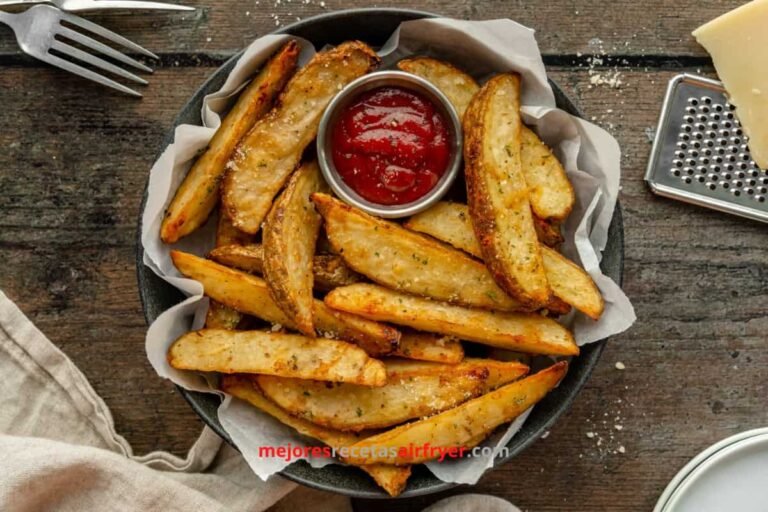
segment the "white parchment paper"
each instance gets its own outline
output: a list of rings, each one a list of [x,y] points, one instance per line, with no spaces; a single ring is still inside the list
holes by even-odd
[[[599,264],[619,191],[620,171],[620,151],[617,141],[601,128],[557,109],[533,31],[510,20],[466,21],[447,19],[428,19],[404,22],[379,52],[386,68],[407,55],[428,55],[454,62],[481,81],[495,73],[513,70],[522,75],[522,101],[524,118],[554,151],[564,166],[575,188],[576,205],[564,228],[564,254],[584,266],[596,282],[606,301],[605,313],[597,323],[577,312],[564,320],[573,329],[577,343],[583,345],[625,331],[635,320],[635,313],[628,299],[615,282],[600,272]],[[221,393],[212,390],[205,375],[175,370],[167,364],[166,353],[173,341],[188,330],[201,327],[209,304],[200,283],[181,277],[170,261],[169,250],[175,248],[202,255],[213,247],[214,218],[202,229],[171,247],[160,242],[159,230],[164,211],[196,155],[204,148],[220,123],[220,113],[225,112],[244,83],[290,36],[270,35],[257,40],[249,46],[219,91],[206,97],[201,114],[205,126],[182,125],[176,128],[174,141],[157,160],[151,170],[148,198],[143,216],[142,237],[145,263],[159,276],[184,292],[189,298],[161,314],[147,331],[146,346],[148,358],[159,375],[191,390]],[[259,446],[306,445],[308,441],[272,418],[239,400],[227,396],[218,411],[219,419],[256,474],[265,479],[290,463],[280,459],[259,457]],[[447,482],[475,483],[486,469],[493,466],[494,455],[426,465],[439,478]],[[510,425],[506,431],[498,432],[483,444],[495,454],[516,434],[527,417],[529,411]],[[302,46],[300,63],[304,63],[316,52],[307,41],[299,40]],[[316,467],[333,461],[322,459],[309,461]]]

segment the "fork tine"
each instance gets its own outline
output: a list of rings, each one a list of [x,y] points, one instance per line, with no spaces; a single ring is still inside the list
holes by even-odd
[[[135,43],[123,37],[118,34],[80,17],[62,11],[61,16],[63,20],[78,26],[132,50],[155,59],[159,58],[158,56]]]
[[[50,64],[58,67],[72,73],[91,80],[103,85],[113,88],[121,92],[137,97],[142,97],[141,94],[117,82],[85,68],[81,66],[51,54],[45,54],[39,58]]]
[[[105,70],[122,77],[144,85],[149,84],[146,80],[107,61],[74,47],[65,44],[60,41],[54,40],[51,46],[51,48],[79,60]]]
[[[59,34],[71,40],[79,43],[93,50],[97,51],[122,62],[147,72],[151,73],[152,69],[138,61],[125,55],[111,47],[87,36],[66,27],[60,26],[58,30]]]

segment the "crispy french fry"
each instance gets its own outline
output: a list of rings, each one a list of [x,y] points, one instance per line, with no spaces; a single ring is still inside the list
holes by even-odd
[[[233,375],[224,375],[221,381],[221,388],[224,392],[248,402],[257,408],[303,435],[320,441],[337,450],[355,443],[365,435],[336,431],[316,425],[303,419],[293,416],[263,396],[251,376]],[[404,488],[411,473],[410,466],[397,466],[373,464],[359,467],[370,475],[379,485],[393,497],[399,495]]]
[[[322,291],[328,291],[337,287],[356,283],[361,281],[362,277],[347,266],[340,256],[329,254],[316,254],[313,259],[314,289]],[[263,263],[264,257],[263,246],[258,243],[245,246],[234,245],[215,248],[209,254],[210,258],[226,266],[261,275],[263,271]]]
[[[301,332],[309,336],[314,336],[315,330],[313,316],[313,259],[317,237],[319,232],[321,219],[310,199],[310,194],[329,189],[321,176],[317,161],[312,161],[304,164],[293,174],[286,187],[275,202],[266,219],[263,231],[263,244],[265,257],[263,261],[264,277],[272,297],[285,314],[290,317]]]
[[[219,200],[219,182],[224,173],[226,165],[239,141],[248,131],[272,106],[274,101],[296,69],[300,49],[298,43],[293,40],[285,44],[269,61],[241,94],[234,106],[225,118],[209,144],[208,148],[198,159],[187,174],[167,210],[161,226],[160,238],[167,243],[173,243],[194,231],[205,223]]]
[[[362,440],[351,447],[348,462],[359,464],[390,464],[401,465],[419,463],[437,458],[441,455],[439,450],[476,444],[500,425],[512,420],[545,397],[560,381],[567,371],[568,364],[563,361],[533,375],[507,385],[434,416],[407,424]],[[426,446],[431,448],[426,453],[399,449],[408,446]]]
[[[473,78],[449,63],[428,57],[417,57],[402,60],[397,63],[397,67],[402,70],[419,76],[430,82],[443,92],[459,114],[459,118],[462,118],[473,96],[481,88]]]
[[[521,309],[520,304],[509,296],[496,284],[485,266],[463,253],[427,237],[406,229],[395,223],[378,219],[325,194],[313,194],[312,198],[324,220],[327,235],[335,249],[352,269],[385,286],[410,293],[474,307],[508,311]]]
[[[497,75],[489,80],[473,98],[463,120],[465,137],[464,154],[468,201],[472,223],[486,263],[496,282],[513,297],[525,306],[535,308],[544,307],[551,299],[551,291],[544,270],[540,248],[534,227],[529,197],[521,162],[520,77],[514,73]]]
[[[464,357],[464,350],[459,340],[448,336],[443,336],[430,333],[412,332],[403,332],[398,347],[390,355],[416,360],[431,361],[452,364],[460,362]]]
[[[604,310],[604,301],[592,278],[581,268],[556,251],[544,245],[540,246],[547,278],[556,298],[574,307],[597,321]],[[413,216],[404,225],[410,229],[427,234],[480,258],[482,254],[473,232],[467,206],[456,203],[441,202],[426,211]]]
[[[325,297],[326,304],[332,308],[356,314],[370,319],[403,325],[422,331],[435,332],[501,348],[536,354],[563,355],[575,355],[580,352],[570,332],[555,321],[538,314],[506,313],[464,308],[401,293],[372,284],[356,284],[334,290]]]
[[[207,296],[240,312],[258,317],[274,324],[280,324],[296,331],[296,326],[274,302],[263,279],[224,266],[209,260],[179,251],[171,251],[171,257],[177,269],[184,275],[201,283]],[[390,353],[397,345],[401,334],[394,328],[353,315],[330,309],[321,301],[315,300],[313,304],[316,327],[323,335],[346,340],[357,344],[371,355],[377,356]]]
[[[340,384],[329,386],[323,382],[263,375],[256,377],[259,386],[268,398],[289,412],[323,426],[346,431],[358,431],[388,427],[415,418],[435,414],[515,380],[528,372],[528,367],[516,362],[503,362],[485,359],[468,359],[456,365],[435,364],[438,368],[428,368],[422,373],[415,371],[406,376],[399,377],[397,372],[387,375],[387,384],[377,388],[355,385]]]
[[[521,164],[528,190],[531,207],[535,215],[541,219],[562,221],[566,219],[572,210],[575,199],[573,188],[561,164],[551,151],[532,130],[522,125],[521,132]]]
[[[347,382],[370,386],[383,386],[386,382],[386,371],[382,362],[371,358],[360,348],[346,342],[322,338],[310,338],[298,335],[275,332],[251,331],[233,331],[218,329],[206,329],[187,333],[175,341],[168,353],[169,364],[176,369],[230,373],[254,373],[337,382]]]
[[[229,169],[223,181],[222,200],[235,226],[246,232],[254,234],[259,230],[275,196],[282,187],[299,162],[304,150],[315,138],[321,116],[327,105],[344,85],[372,70],[379,64],[379,58],[371,48],[359,41],[345,42],[330,50],[318,53],[289,81],[279,99],[277,106],[258,122],[242,140],[229,163]]]

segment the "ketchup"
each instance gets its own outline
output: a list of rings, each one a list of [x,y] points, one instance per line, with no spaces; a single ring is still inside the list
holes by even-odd
[[[365,92],[343,110],[332,129],[332,155],[335,166],[344,182],[364,198],[376,204],[389,205],[399,205],[409,203],[427,194],[437,183],[448,167],[451,146],[447,121],[432,102],[417,92],[398,87],[387,86]]]

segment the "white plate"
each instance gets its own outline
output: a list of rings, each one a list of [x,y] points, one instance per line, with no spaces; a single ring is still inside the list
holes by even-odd
[[[738,434],[717,443],[700,454],[681,470],[668,486],[655,508],[655,512],[724,512],[728,511],[749,512],[768,512],[768,427]]]

